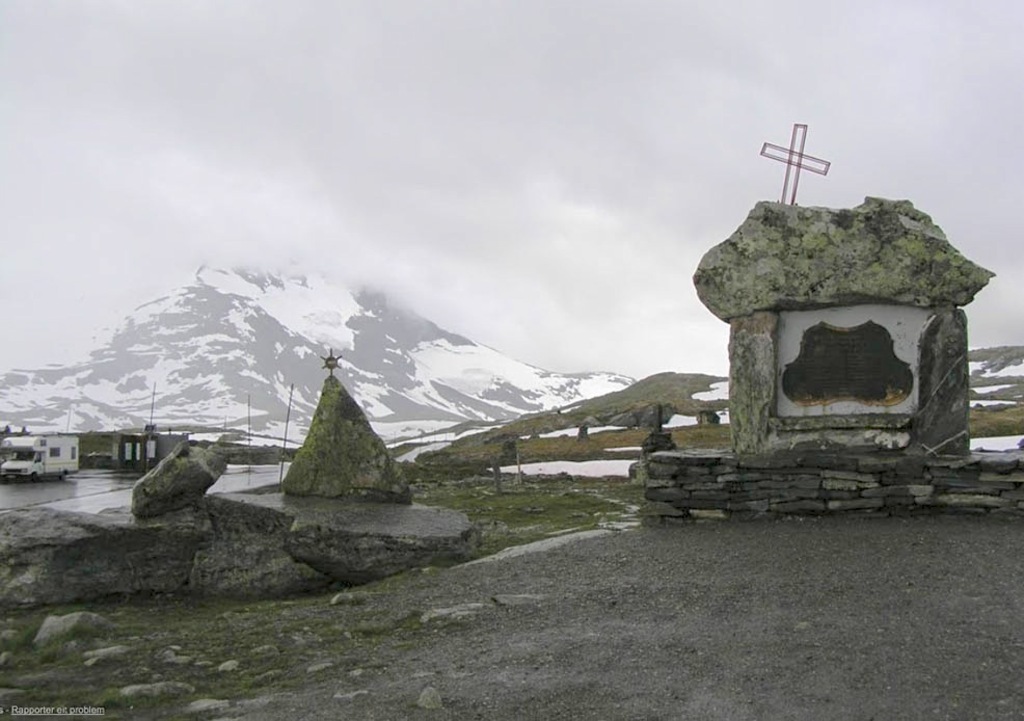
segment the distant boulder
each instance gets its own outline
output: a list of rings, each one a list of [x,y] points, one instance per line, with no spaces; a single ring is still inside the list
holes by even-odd
[[[637,425],[654,430],[660,430],[663,424],[671,418],[674,413],[672,406],[665,404],[651,404],[638,411],[637,415],[638,421]]]
[[[631,411],[617,414],[611,417],[608,421],[608,425],[619,427],[630,428],[636,427],[638,423],[637,413]]]
[[[114,624],[101,615],[90,612],[80,611],[64,615],[56,616],[51,615],[46,617],[34,637],[33,644],[38,647],[44,645],[52,640],[83,633],[100,633],[114,629]]]
[[[718,413],[712,410],[699,410],[696,417],[698,425],[720,425],[721,419]]]
[[[643,454],[648,455],[655,452],[672,450],[676,450],[677,446],[673,440],[670,432],[666,431],[652,431],[642,442],[641,449]]]

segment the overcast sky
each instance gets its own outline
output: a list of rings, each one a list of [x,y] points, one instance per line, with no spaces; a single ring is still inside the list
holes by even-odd
[[[343,283],[376,287],[446,328],[536,365],[558,371],[613,370],[639,377],[664,370],[726,373],[728,328],[699,303],[690,280],[701,255],[736,229],[757,200],[778,200],[785,166],[758,156],[763,140],[787,145],[793,122],[810,124],[806,152],[833,162],[829,177],[803,174],[799,204],[854,207],[867,195],[909,199],[937,222],[966,257],[998,273],[968,309],[972,347],[1024,343],[1024,259],[1020,250],[1024,140],[1024,5],[1016,1],[778,0],[332,0],[1,0],[0,9],[0,208],[5,240],[0,261],[0,303],[4,310],[0,370],[84,359],[94,335],[135,307],[191,280],[200,264],[323,272]]]

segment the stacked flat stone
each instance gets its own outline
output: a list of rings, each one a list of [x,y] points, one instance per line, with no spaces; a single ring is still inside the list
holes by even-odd
[[[962,457],[926,457],[901,453],[827,454],[774,454],[763,456],[739,456],[728,450],[661,451],[651,455],[639,470],[646,487],[645,519],[653,525],[680,520],[740,518],[847,513],[890,515],[945,513],[1001,514],[1024,516],[1024,451],[972,453]]]

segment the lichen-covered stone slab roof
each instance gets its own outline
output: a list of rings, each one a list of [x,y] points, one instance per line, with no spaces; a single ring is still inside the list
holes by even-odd
[[[924,213],[905,200],[896,201],[870,197],[853,209],[791,206],[773,202],[759,202],[738,229],[727,240],[709,250],[702,259],[693,279],[699,298],[715,315],[726,321],[762,310],[789,310],[868,303],[888,303],[926,307],[968,304],[994,274],[965,258],[947,240],[942,230]]]

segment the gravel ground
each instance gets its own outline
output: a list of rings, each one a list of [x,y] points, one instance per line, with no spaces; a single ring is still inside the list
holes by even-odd
[[[300,693],[274,696],[232,706],[230,717],[261,721],[281,719],[574,719],[808,719],[1024,719],[1024,598],[1023,523],[989,517],[931,517],[915,519],[830,518],[738,523],[700,523],[682,527],[647,528],[578,541],[541,553],[451,569],[417,578],[387,596],[381,614],[391,616],[478,603],[461,618],[437,618],[402,642],[388,641],[357,666],[331,668]],[[423,709],[416,702],[428,685],[439,693],[442,709]]]

